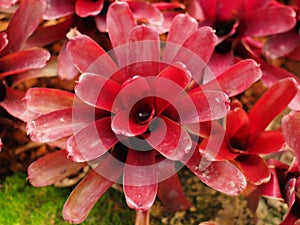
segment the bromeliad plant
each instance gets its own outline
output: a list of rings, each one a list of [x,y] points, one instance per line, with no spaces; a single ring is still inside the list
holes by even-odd
[[[23,76],[22,80],[33,78],[31,74],[26,74],[26,72],[31,70],[45,67],[46,63],[50,58],[50,54],[46,49],[35,47],[27,48],[26,44],[31,35],[37,28],[40,22],[46,6],[44,1],[32,0],[24,0],[13,15],[6,29],[0,32],[0,89],[1,95],[0,97],[1,101],[0,105],[8,111],[12,115],[19,119],[26,121],[31,118],[31,114],[27,112],[22,103],[22,98],[24,97],[25,93],[13,89],[8,85],[12,85],[16,76]],[[14,1],[4,1],[7,3],[2,5],[2,7],[9,7]],[[37,73],[33,77],[38,77]]]
[[[50,142],[66,138],[65,150],[51,153],[35,162],[28,168],[29,180],[34,186],[45,186],[65,177],[89,164],[92,168],[88,175],[77,185],[69,197],[63,209],[63,215],[66,220],[73,223],[79,223],[84,220],[95,203],[113,183],[122,182],[127,205],[137,211],[136,224],[148,224],[149,211],[157,195],[170,210],[186,210],[191,204],[184,196],[176,171],[174,162],[178,161],[184,164],[207,185],[230,195],[238,195],[246,186],[246,179],[240,170],[227,160],[217,161],[209,159],[196,150],[202,138],[195,132],[204,129],[207,135],[218,127],[217,122],[209,123],[225,117],[228,110],[228,96],[233,96],[242,92],[261,77],[261,72],[257,64],[251,60],[240,61],[228,70],[216,77],[212,77],[205,65],[210,58],[216,44],[217,38],[210,27],[197,28],[197,22],[187,15],[179,15],[174,18],[164,49],[160,49],[161,44],[158,33],[153,29],[143,25],[137,25],[127,3],[116,2],[110,6],[107,16],[107,24],[112,45],[114,49],[108,54],[94,41],[86,35],[77,34],[69,40],[66,49],[71,61],[82,73],[75,89],[75,94],[49,89],[32,88],[28,90],[25,100],[29,110],[42,115],[27,123],[28,132],[32,140],[39,142]]]
[[[178,3],[126,1],[92,1],[22,0],[14,14],[6,31],[0,33],[0,78],[8,81],[7,76],[19,74],[17,81],[42,75],[42,71],[33,69],[43,67],[49,58],[49,52],[40,48],[60,39],[61,47],[56,66],[60,78],[73,79],[80,73],[73,93],[58,89],[37,87],[28,89],[25,95],[6,87],[6,98],[0,103],[11,114],[27,122],[27,131],[33,141],[51,144],[62,149],[50,153],[32,163],[27,170],[30,184],[38,187],[50,185],[77,173],[84,168],[89,168],[89,172],[73,190],[63,208],[63,218],[72,223],[82,223],[99,198],[115,183],[122,184],[127,205],[137,211],[136,224],[149,224],[149,212],[157,196],[169,211],[186,210],[191,206],[190,200],[186,198],[177,173],[184,165],[208,186],[229,195],[245,194],[249,201],[249,206],[257,204],[256,197],[251,203],[251,196],[274,196],[286,201],[290,209],[282,224],[297,223],[298,192],[299,162],[298,146],[299,117],[296,111],[283,119],[282,129],[268,130],[268,126],[292,101],[294,106],[299,105],[299,84],[296,76],[268,64],[260,55],[272,50],[268,48],[274,37],[265,45],[253,36],[273,35],[295,29],[296,19],[294,9],[272,0],[263,2],[254,0],[230,2],[220,1],[191,1],[186,13],[181,13],[186,6]],[[268,83],[270,88],[255,104],[250,111],[246,111],[240,103],[230,99],[243,93],[260,78],[273,81]],[[293,149],[296,161],[291,165],[264,159],[286,151],[286,143]],[[0,2],[0,7],[8,8],[16,3],[11,1]],[[42,20],[55,20],[54,25],[40,26]],[[65,40],[66,30],[75,26],[79,29],[71,29]],[[266,19],[259,22],[259,15]],[[277,20],[278,12],[282,16]]]

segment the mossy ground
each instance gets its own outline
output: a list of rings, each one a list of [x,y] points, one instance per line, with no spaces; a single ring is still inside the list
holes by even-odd
[[[47,187],[39,188],[32,187],[26,180],[26,173],[16,173],[12,176],[8,176],[1,182],[0,195],[0,225],[65,225],[70,224],[64,221],[61,214],[63,205],[71,190],[67,188],[59,188],[51,186]],[[97,203],[86,220],[82,225],[124,225],[131,224],[135,217],[135,212],[127,207],[122,193],[112,189],[110,189]]]
[[[193,206],[189,210],[172,213],[167,212],[159,201],[155,201],[151,211],[151,225],[197,225],[201,222],[209,220],[215,221],[220,225],[278,225],[283,217],[287,209],[285,204],[276,201],[271,202],[263,198],[256,216],[258,220],[256,224],[250,211],[246,206],[246,202],[242,196],[232,197],[225,195],[202,184],[198,179],[186,170],[180,171],[181,180],[188,198],[193,202]],[[68,223],[64,221],[61,214],[64,203],[72,189],[70,188],[60,188],[52,186],[40,188],[36,188],[31,186],[26,179],[26,173],[17,172],[10,176],[6,176],[5,179],[0,180],[0,225],[67,225]],[[123,193],[111,188],[105,193],[92,210],[88,217],[82,225],[133,225],[135,218],[135,212],[127,207]]]

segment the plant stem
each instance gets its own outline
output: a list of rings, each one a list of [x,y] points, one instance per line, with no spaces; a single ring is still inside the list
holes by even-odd
[[[150,223],[150,212],[149,210],[145,211],[141,210],[137,210],[136,213],[136,218],[135,225],[149,225]]]

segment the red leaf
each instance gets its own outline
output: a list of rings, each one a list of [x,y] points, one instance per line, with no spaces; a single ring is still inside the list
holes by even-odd
[[[56,89],[46,88],[30,88],[26,93],[26,94],[23,100],[25,101],[26,105],[30,111],[41,114],[44,114],[58,110],[72,107],[73,103],[74,94],[66,91]]]
[[[154,165],[155,161],[155,152],[151,150],[142,152],[129,149],[127,155],[126,162],[124,170],[124,179],[123,177],[124,185],[124,192],[127,204],[131,208],[138,210],[149,210],[153,203],[155,199],[157,192],[158,187],[157,180],[157,169]]]
[[[68,156],[72,158],[72,160],[79,162],[91,160],[101,156],[105,153],[111,148],[119,141],[111,129],[111,117],[105,117],[90,124],[68,139],[67,144],[67,150],[69,154]]]
[[[99,14],[103,8],[104,0],[90,1],[80,0],[76,0],[75,4],[75,8],[76,14],[80,16],[81,17],[95,16]]]
[[[272,86],[256,103],[253,107],[248,114],[251,126],[251,132],[263,131],[274,118],[286,107],[296,94],[298,90],[297,87],[297,82],[292,78],[286,78],[279,81]]]
[[[32,163],[28,168],[28,175],[29,181],[33,186],[38,187],[47,186],[55,183],[77,172],[87,164],[83,163],[76,163],[71,160],[67,158],[67,151],[63,150],[58,151],[46,154],[45,156]]]

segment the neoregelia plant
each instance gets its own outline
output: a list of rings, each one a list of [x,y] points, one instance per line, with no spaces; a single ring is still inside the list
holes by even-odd
[[[76,186],[64,206],[63,217],[71,223],[79,223],[84,220],[95,203],[112,184],[121,182],[128,206],[137,210],[137,224],[146,224],[148,212],[157,195],[167,207],[173,210],[186,209],[191,203],[185,198],[178,178],[174,162],[179,161],[185,165],[207,185],[231,195],[238,195],[246,186],[246,180],[241,171],[227,160],[217,161],[205,158],[199,151],[195,151],[201,139],[196,132],[204,127],[212,132],[220,127],[211,122],[225,117],[228,110],[228,96],[233,96],[242,92],[261,77],[259,66],[252,60],[240,61],[222,74],[212,75],[206,65],[210,58],[216,44],[217,39],[212,29],[208,27],[197,28],[197,22],[186,14],[174,17],[166,43],[161,42],[156,31],[144,25],[137,25],[127,3],[118,1],[110,6],[107,16],[107,25],[111,42],[114,49],[108,54],[94,41],[86,35],[79,34],[71,37],[66,47],[67,54],[72,62],[82,73],[75,89],[75,95],[58,90],[34,88],[28,90],[25,99],[28,109],[41,115],[28,123],[27,128],[32,140],[39,142],[51,142],[66,138],[65,150],[51,153],[35,162],[28,169],[30,183],[36,186],[43,186],[51,184],[88,164],[92,167],[90,173]],[[177,193],[175,197],[171,197],[171,193]],[[164,48],[159,47],[164,44]]]
[[[6,29],[0,32],[0,65],[1,101],[0,105],[8,111],[13,116],[26,122],[32,115],[27,111],[22,103],[22,98],[24,97],[25,93],[13,89],[8,86],[14,84],[15,78],[17,76],[23,76],[22,81],[34,77],[38,77],[38,74],[33,75],[27,72],[35,69],[39,69],[45,67],[47,62],[50,58],[50,54],[45,48],[33,47],[28,48],[26,45],[29,38],[38,27],[45,9],[46,5],[43,0],[24,0],[19,5],[12,17]],[[15,1],[7,1],[2,7],[10,7]]]
[[[273,59],[283,56],[290,56],[297,60],[297,49],[299,42],[296,23],[297,7],[293,8],[273,0],[263,1],[212,1],[192,0],[188,3],[168,2],[112,1],[93,1],[21,0],[0,1],[0,8],[13,14],[7,29],[0,32],[0,65],[1,95],[1,105],[10,114],[26,122],[28,133],[33,141],[59,146],[60,150],[49,153],[31,164],[28,170],[29,181],[35,186],[51,185],[85,168],[89,168],[89,172],[74,189],[65,203],[62,216],[71,223],[81,223],[104,192],[115,183],[122,184],[127,205],[137,211],[136,224],[149,224],[149,211],[157,196],[169,211],[184,210],[191,206],[191,201],[186,198],[177,173],[184,165],[204,183],[212,188],[230,195],[244,194],[254,211],[259,196],[275,197],[286,202],[290,208],[281,225],[299,224],[299,151],[299,111],[294,111],[282,119],[282,129],[268,130],[267,126],[285,108],[299,109],[299,79],[293,74],[266,61],[262,56]],[[16,84],[28,79],[43,76],[49,68],[62,78],[71,80],[79,76],[73,93],[53,88],[34,87],[25,92],[15,90]],[[270,89],[254,104],[250,111],[246,111],[241,104],[235,101],[230,103],[230,98],[241,94],[260,78]],[[283,154],[287,143],[294,153],[294,162],[290,165],[274,160],[271,156]],[[60,50],[51,56],[49,67],[42,70],[51,54],[43,48],[55,42],[59,44]],[[287,43],[284,38],[291,38],[291,42]],[[272,158],[266,160],[265,155]]]

